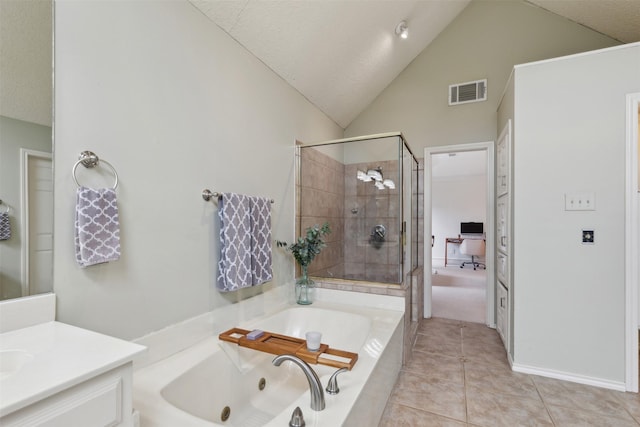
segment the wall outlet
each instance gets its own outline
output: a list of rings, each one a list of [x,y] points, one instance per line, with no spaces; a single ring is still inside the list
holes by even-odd
[[[595,193],[591,192],[575,192],[571,193],[565,193],[565,211],[586,211],[595,210]]]

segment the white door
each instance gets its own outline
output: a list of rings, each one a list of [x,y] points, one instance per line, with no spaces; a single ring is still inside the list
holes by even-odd
[[[23,169],[23,198],[22,221],[25,246],[23,250],[23,295],[32,295],[52,291],[53,278],[53,187],[51,154],[22,149]]]

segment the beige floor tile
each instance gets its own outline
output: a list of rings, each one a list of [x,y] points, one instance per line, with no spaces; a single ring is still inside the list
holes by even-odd
[[[452,356],[434,353],[431,353],[414,350],[412,359],[403,369],[409,372],[413,372],[425,376],[439,378],[463,385],[464,383],[464,367],[462,362],[458,356]]]
[[[578,408],[568,408],[551,405],[547,405],[555,426],[560,427],[582,427],[586,426],[609,427],[637,427],[638,425],[626,411],[619,413],[619,416],[613,416],[609,414],[604,414],[586,411]]]
[[[440,415],[462,421],[466,420],[465,400],[464,385],[434,377],[429,378],[410,372],[402,371],[391,395],[391,402]]]
[[[630,414],[636,421],[640,423],[640,393],[620,392],[618,393],[614,393],[614,397],[618,399]]]
[[[458,331],[458,335],[449,331],[444,331],[440,329],[429,334],[418,334],[414,346],[414,350],[442,354],[452,356],[462,356],[462,341]]]
[[[616,392],[606,389],[548,378],[536,376],[532,376],[534,382],[543,400],[547,405],[560,406],[567,408],[572,408],[599,413],[603,415],[617,416],[621,413],[626,413],[625,407],[616,396]]]
[[[390,403],[386,407],[379,427],[466,427],[466,423],[458,421],[427,412],[401,405]]]
[[[465,383],[468,389],[473,388],[479,391],[484,391],[489,390],[493,393],[522,397],[536,400],[542,402],[535,385],[530,375],[514,372],[510,369],[496,369],[495,365],[480,363],[465,363]]]
[[[402,370],[384,413],[380,427],[398,426],[423,427],[435,426],[456,427],[467,425],[471,427],[552,426],[563,427],[613,427],[640,426],[640,394],[625,393],[542,377],[513,372],[508,362],[506,352],[496,332],[484,325],[453,320],[433,318],[420,322],[412,359]]]
[[[498,334],[496,330],[489,327],[483,324],[478,323],[464,322],[462,325],[462,332],[463,338],[486,338],[492,340],[496,340],[501,342]]]
[[[463,342],[466,343],[481,343],[485,346],[494,348],[495,350],[500,349],[506,352],[503,344],[500,338],[497,334],[490,334],[485,332],[478,334],[469,331],[468,328],[462,328]]]
[[[473,339],[464,339],[462,345],[462,351],[465,361],[474,361],[486,363],[498,364],[502,366],[509,366],[507,355],[505,348],[499,343],[488,342],[485,340],[475,338]]]
[[[443,333],[454,334],[461,337],[461,333],[460,329],[464,326],[464,322],[453,320],[437,318],[432,318],[430,319],[426,319],[420,323],[418,329],[418,333],[425,334],[430,334],[428,335]]]
[[[534,399],[490,393],[480,389],[468,388],[466,393],[467,397],[467,406],[468,422],[474,425],[485,427],[542,426],[554,426],[546,408],[540,399]]]

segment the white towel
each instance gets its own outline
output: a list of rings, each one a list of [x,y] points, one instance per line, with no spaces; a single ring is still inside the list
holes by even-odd
[[[118,260],[120,256],[119,227],[119,218],[115,190],[110,188],[104,189],[92,189],[80,186],[77,191],[75,218],[75,239],[76,259],[79,265],[83,267]]]
[[[269,199],[258,197],[250,197],[251,221],[251,255],[252,277],[252,285],[259,285],[272,280],[272,261],[271,230],[271,203]]]
[[[248,196],[232,193],[224,193],[219,201],[220,235],[221,253],[218,265],[217,288],[223,292],[233,291],[252,285],[251,262],[251,232],[250,209],[250,200]]]

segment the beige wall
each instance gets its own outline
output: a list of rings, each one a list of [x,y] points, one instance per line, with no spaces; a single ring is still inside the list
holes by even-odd
[[[289,285],[293,302],[294,261],[290,254],[274,250],[274,281],[261,287],[223,294],[215,289],[219,248],[216,203],[202,201],[202,189],[272,197],[272,238],[291,242],[294,236],[294,174],[295,141],[317,141],[341,138],[343,130],[186,1],[98,1],[84,2],[61,0],[55,2],[56,75],[55,118],[55,243],[54,278],[59,320],[126,339],[134,338],[208,311],[227,306],[271,287]],[[120,176],[118,191],[122,255],[119,261],[81,269],[74,260],[73,217],[76,186],[71,177],[71,168],[82,150],[90,149],[113,165]],[[111,176],[84,172],[84,185],[111,183]]]
[[[348,126],[345,132],[346,137],[389,131],[402,131],[414,153],[421,158],[424,147],[496,140],[496,110],[511,70],[517,64],[615,45],[616,41],[565,19],[520,1],[505,1],[473,1],[377,98],[365,111]],[[448,85],[483,78],[488,78],[488,101],[449,107],[447,100]]]

